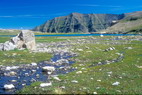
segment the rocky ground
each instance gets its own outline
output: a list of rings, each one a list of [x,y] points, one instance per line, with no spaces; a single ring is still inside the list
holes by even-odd
[[[56,93],[61,90],[61,93],[81,93],[80,91],[83,93],[98,93],[100,92],[95,89],[95,91],[92,87],[88,85],[87,89],[83,84],[85,82],[79,83],[81,82],[80,78],[84,76],[86,73],[91,74],[87,79],[87,76],[83,78],[84,81],[86,80],[87,81],[90,77],[92,81],[93,80],[91,84],[94,83],[96,78],[98,78],[96,82],[101,82],[102,78],[94,77],[95,72],[100,72],[106,69],[100,69],[102,65],[108,67],[105,65],[115,63],[121,63],[124,59],[126,56],[126,52],[123,52],[123,49],[121,49],[117,48],[121,46],[126,50],[133,50],[134,48],[132,45],[134,44],[133,41],[141,41],[141,36],[133,37],[134,36],[128,37],[95,37],[89,36],[91,37],[81,37],[75,40],[72,40],[68,39],[65,41],[53,42],[49,42],[37,43],[37,49],[31,52],[32,53],[38,53],[43,52],[50,53],[54,55],[51,59],[50,61],[43,61],[38,64],[37,63],[33,63],[25,65],[9,66],[2,66],[0,67],[1,73],[0,72],[1,78],[0,77],[1,82],[0,93],[16,93],[14,92],[24,87],[25,87],[21,92],[18,93],[30,93],[34,94],[41,93]],[[120,81],[115,81],[111,84],[115,86],[120,85]],[[103,72],[109,72],[108,75],[111,76],[114,71],[113,70],[109,71],[107,70]],[[35,85],[31,84],[32,88],[24,86],[30,84],[36,82],[37,84]],[[78,87],[82,89],[82,86],[84,87],[83,89],[84,90],[79,90],[75,87]],[[59,76],[63,74],[68,74],[65,76]],[[71,90],[70,85],[74,87]],[[4,89],[13,89],[7,91]],[[57,92],[53,90],[56,90],[52,88],[56,88]],[[33,91],[31,92],[27,92],[31,90],[32,89]],[[49,88],[45,91],[47,87],[51,87]],[[78,86],[75,86],[75,84],[78,84]],[[97,70],[97,68],[100,68],[98,71]],[[94,72],[89,72],[93,70]],[[100,88],[95,86],[95,88]],[[42,91],[37,91],[37,90],[41,90]],[[101,94],[103,92],[101,91],[100,91]],[[35,89],[33,89],[33,85]],[[80,75],[85,74],[82,76]],[[96,70],[93,69],[96,68]],[[40,81],[39,83],[37,82]],[[86,91],[88,92],[83,92]]]

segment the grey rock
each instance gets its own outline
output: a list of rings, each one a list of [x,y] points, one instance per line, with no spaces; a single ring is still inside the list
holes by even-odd
[[[11,38],[11,40],[9,41],[4,42],[6,43],[0,43],[0,50],[9,51],[10,50],[19,49],[19,50],[23,49],[36,50],[36,46],[34,33],[31,31],[27,30],[23,30],[15,37]]]
[[[12,42],[9,41],[6,41],[3,45],[3,50],[5,51],[14,50],[16,48],[16,44],[15,46]]]

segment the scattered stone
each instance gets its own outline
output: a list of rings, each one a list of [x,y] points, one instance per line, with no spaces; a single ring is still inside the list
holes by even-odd
[[[37,66],[37,63],[31,63],[32,66]]]
[[[78,81],[74,80],[70,81],[73,83],[78,83]]]
[[[12,70],[9,74],[12,76],[15,76],[17,73],[13,71]]]
[[[50,82],[48,83],[42,83],[41,82],[40,87],[45,87],[52,86],[52,83]]]
[[[92,80],[95,78],[90,78]]]
[[[17,82],[17,80],[11,80],[11,82]]]
[[[79,51],[83,51],[83,49],[76,49]]]
[[[97,92],[93,92],[93,94],[97,94]]]
[[[22,84],[22,86],[25,86],[27,84]]]
[[[5,84],[4,87],[5,90],[10,90],[15,88],[16,87],[12,84]]]
[[[42,70],[46,72],[49,71],[53,72],[54,70],[55,72],[55,67],[51,66],[44,66],[46,67],[42,67]]]
[[[5,71],[6,70],[8,71],[11,70],[11,67],[6,67]]]
[[[112,74],[112,71],[106,73],[111,74]]]
[[[69,64],[69,61],[66,59],[59,59],[61,60],[57,60],[56,63],[60,65],[65,64]]]
[[[99,82],[101,82],[101,80],[96,80]]]
[[[29,76],[29,73],[25,73],[25,76]]]
[[[60,88],[65,89],[65,86],[61,86]]]
[[[115,82],[111,85],[116,86],[120,84],[120,82]]]
[[[56,76],[55,76],[52,78],[58,81],[61,81],[61,79],[60,79]]]
[[[76,74],[81,74],[82,72],[83,71],[80,71],[76,72]]]
[[[127,49],[129,49],[130,50],[134,48],[131,47],[127,47]]]
[[[47,74],[50,75],[53,73],[50,71],[48,71]]]
[[[37,70],[32,70],[32,73],[35,73],[36,71]]]

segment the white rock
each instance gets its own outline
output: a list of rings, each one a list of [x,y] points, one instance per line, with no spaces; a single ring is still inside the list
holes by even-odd
[[[22,84],[22,86],[25,86],[27,84]]]
[[[129,48],[129,50],[134,48],[130,47],[127,47],[128,50]]]
[[[11,67],[6,67],[5,71],[6,70],[9,70],[7,71],[11,70]]]
[[[92,53],[92,51],[85,51],[88,53]]]
[[[65,86],[61,86],[60,88],[65,89]]]
[[[46,66],[41,68],[43,69],[41,70],[46,71],[51,71],[51,72],[55,71],[55,67],[51,66]]]
[[[99,82],[101,82],[101,80],[96,80]]]
[[[32,70],[32,73],[35,73],[36,71],[37,70]]]
[[[77,82],[79,81],[73,80],[70,82],[77,83],[79,83]]]
[[[120,82],[115,82],[111,85],[116,86],[120,84]]]
[[[29,73],[25,73],[25,76],[29,76]]]
[[[51,76],[52,72],[47,72],[49,76],[50,74]]]
[[[5,70],[9,71],[10,70],[14,70],[19,68],[19,66],[11,66],[13,67],[8,66],[8,68],[7,66]]]
[[[59,64],[67,63],[68,65],[69,61],[66,59],[62,59],[55,61]]]
[[[16,87],[12,84],[5,84],[4,87],[4,89],[9,90],[14,89]]]
[[[51,81],[50,83],[42,83],[41,82],[40,87],[45,87],[52,86],[52,85]]]
[[[11,82],[17,82],[17,80],[11,80]]]
[[[112,71],[106,73],[111,74],[112,74]]]
[[[9,74],[12,76],[15,76],[17,73],[13,71],[12,70]]]
[[[83,49],[76,49],[79,51],[83,51]]]
[[[32,66],[37,66],[37,63],[31,63]]]
[[[97,92],[93,92],[93,94],[97,94]]]
[[[92,80],[95,78],[90,78]]]
[[[61,79],[60,79],[56,76],[52,78],[56,80],[58,81],[61,81]]]
[[[80,71],[76,72],[76,74],[81,74],[82,72],[83,71]]]
[[[12,66],[11,69],[14,70],[15,70],[19,68],[19,66]]]

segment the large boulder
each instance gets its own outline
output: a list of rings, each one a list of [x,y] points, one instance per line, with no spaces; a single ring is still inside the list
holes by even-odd
[[[21,49],[25,48],[31,50],[35,50],[36,48],[35,37],[33,32],[28,30],[23,30],[15,37],[11,38],[11,40],[4,43],[1,43],[0,46],[0,50],[4,50],[9,51],[7,50]]]

